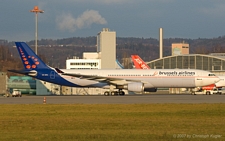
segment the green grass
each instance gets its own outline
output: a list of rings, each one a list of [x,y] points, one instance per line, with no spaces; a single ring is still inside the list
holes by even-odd
[[[68,141],[66,140],[75,141],[93,140],[96,141],[115,141],[113,140],[124,141],[173,140],[182,140],[186,141],[197,140],[225,140],[225,104],[70,104],[62,104],[58,105],[48,104],[25,104],[17,105],[0,105],[0,141]],[[216,139],[213,135],[218,135]]]

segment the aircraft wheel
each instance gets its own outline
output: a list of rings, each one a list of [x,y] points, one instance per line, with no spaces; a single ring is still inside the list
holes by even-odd
[[[119,94],[120,95],[125,95],[125,92],[124,91],[120,91]]]
[[[115,90],[114,95],[119,95],[119,92],[116,91]]]
[[[105,96],[109,96],[109,92],[107,91],[105,92],[104,93]]]

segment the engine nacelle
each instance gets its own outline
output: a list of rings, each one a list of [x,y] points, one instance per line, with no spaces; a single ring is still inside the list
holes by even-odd
[[[126,88],[125,86],[125,90],[126,89],[129,91],[139,92],[143,92],[144,88],[144,84],[142,83],[128,83]]]
[[[125,89],[129,91],[138,92],[143,92],[144,90],[144,84],[139,82],[140,83],[136,82],[138,83],[129,83],[126,85],[118,85],[117,84],[116,89]]]
[[[156,92],[157,90],[157,88],[144,88],[144,91],[149,92]]]

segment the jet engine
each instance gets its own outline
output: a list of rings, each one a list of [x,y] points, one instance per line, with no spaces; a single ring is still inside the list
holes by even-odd
[[[120,86],[122,85],[115,87],[118,89],[125,89],[129,91],[138,92],[143,92],[144,90],[144,84],[142,83],[129,83],[126,85]]]

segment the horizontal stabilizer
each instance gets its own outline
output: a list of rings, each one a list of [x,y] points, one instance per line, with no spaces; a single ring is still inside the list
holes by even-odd
[[[37,71],[33,70],[9,70],[7,71],[12,72],[26,75],[32,76],[36,76],[37,75]]]
[[[65,73],[63,71],[57,68],[54,69],[59,73]]]

